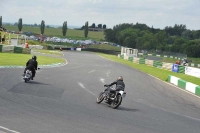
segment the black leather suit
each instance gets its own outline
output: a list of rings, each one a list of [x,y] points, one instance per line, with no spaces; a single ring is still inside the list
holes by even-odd
[[[123,90],[124,92],[125,86],[125,85],[123,81],[121,80],[117,80],[115,81],[108,85],[108,86],[112,86],[112,85],[116,84],[115,90],[114,90],[109,87],[108,89],[108,93],[111,93],[109,92],[114,93],[117,91]]]
[[[37,70],[38,62],[36,60],[32,59],[30,59],[26,64],[26,69],[25,67],[24,74],[28,68],[30,70],[32,71],[32,77],[35,77],[35,72],[36,74],[35,70]]]

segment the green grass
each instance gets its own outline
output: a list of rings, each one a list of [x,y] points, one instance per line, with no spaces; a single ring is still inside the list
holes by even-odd
[[[0,53],[0,58],[1,58],[0,62],[0,66],[25,66],[27,61],[29,60],[27,59],[31,59],[32,55],[22,54],[6,53]],[[45,65],[57,63],[64,63],[65,61],[64,59],[60,58],[55,58],[44,56],[37,56],[38,65]]]
[[[172,63],[176,63],[177,59],[169,58],[163,57],[162,60],[158,60],[162,62]]]
[[[200,58],[195,58],[189,57],[186,59],[191,60],[193,61],[190,63],[200,64]]]
[[[88,48],[102,49],[109,50],[117,51],[121,51],[121,48],[116,46],[105,44],[92,44],[94,45],[89,45]]]
[[[104,38],[105,36],[103,32],[101,32],[89,31],[88,36],[88,38],[85,38],[84,36],[84,32],[85,31],[81,30],[68,29],[67,32],[66,36],[67,38],[78,39],[93,39],[98,41],[106,39]],[[62,33],[62,29],[60,28],[45,28],[44,35],[53,37],[54,36],[59,37],[63,37]],[[33,27],[23,26],[22,29],[23,32],[30,32],[38,34],[41,34],[40,28],[38,27]],[[18,27],[17,26],[13,26],[3,25],[3,28],[4,26],[7,30],[14,31],[18,31]]]
[[[184,80],[195,84],[200,85],[200,78],[198,78],[191,76],[179,73],[172,72],[167,70],[157,68],[145,65],[146,64],[138,64],[122,59],[121,59],[114,55],[110,55],[98,53],[100,55],[108,59],[110,59],[117,62],[125,65],[138,70],[143,72],[154,76],[164,81],[167,81],[168,77],[168,75],[170,75],[178,77]]]
[[[37,52],[43,53],[46,54],[58,55],[62,56],[60,55],[64,55],[62,54],[64,53],[58,50],[51,50],[37,49],[32,49],[32,51]]]

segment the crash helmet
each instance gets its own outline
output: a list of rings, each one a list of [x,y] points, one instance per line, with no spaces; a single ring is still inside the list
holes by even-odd
[[[123,81],[123,77],[121,76],[120,76],[116,79],[119,80]]]
[[[33,57],[32,55],[32,59],[36,61],[37,59],[38,58],[34,55]]]

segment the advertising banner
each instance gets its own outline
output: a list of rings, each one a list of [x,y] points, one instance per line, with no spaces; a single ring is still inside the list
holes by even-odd
[[[191,67],[185,67],[185,74],[193,76],[200,78],[200,69]]]
[[[177,64],[173,64],[172,69],[172,71],[177,73],[178,71],[179,65]]]

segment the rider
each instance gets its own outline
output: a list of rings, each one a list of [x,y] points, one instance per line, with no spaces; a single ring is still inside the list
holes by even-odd
[[[33,55],[31,60],[30,58],[26,64],[26,68],[25,68],[23,76],[25,75],[27,69],[31,70],[32,72],[32,81],[35,76],[35,72],[36,74],[35,70],[37,70],[38,63],[37,60],[36,62],[37,58],[34,54],[34,57]]]
[[[116,85],[116,86],[114,90],[109,87],[108,90],[108,94],[110,94],[110,92],[114,92],[115,93],[117,91],[123,90],[124,92],[125,86],[125,85],[123,81],[123,77],[121,76],[119,76],[116,81],[115,81],[108,85],[104,85],[105,87],[114,85],[115,83]]]

